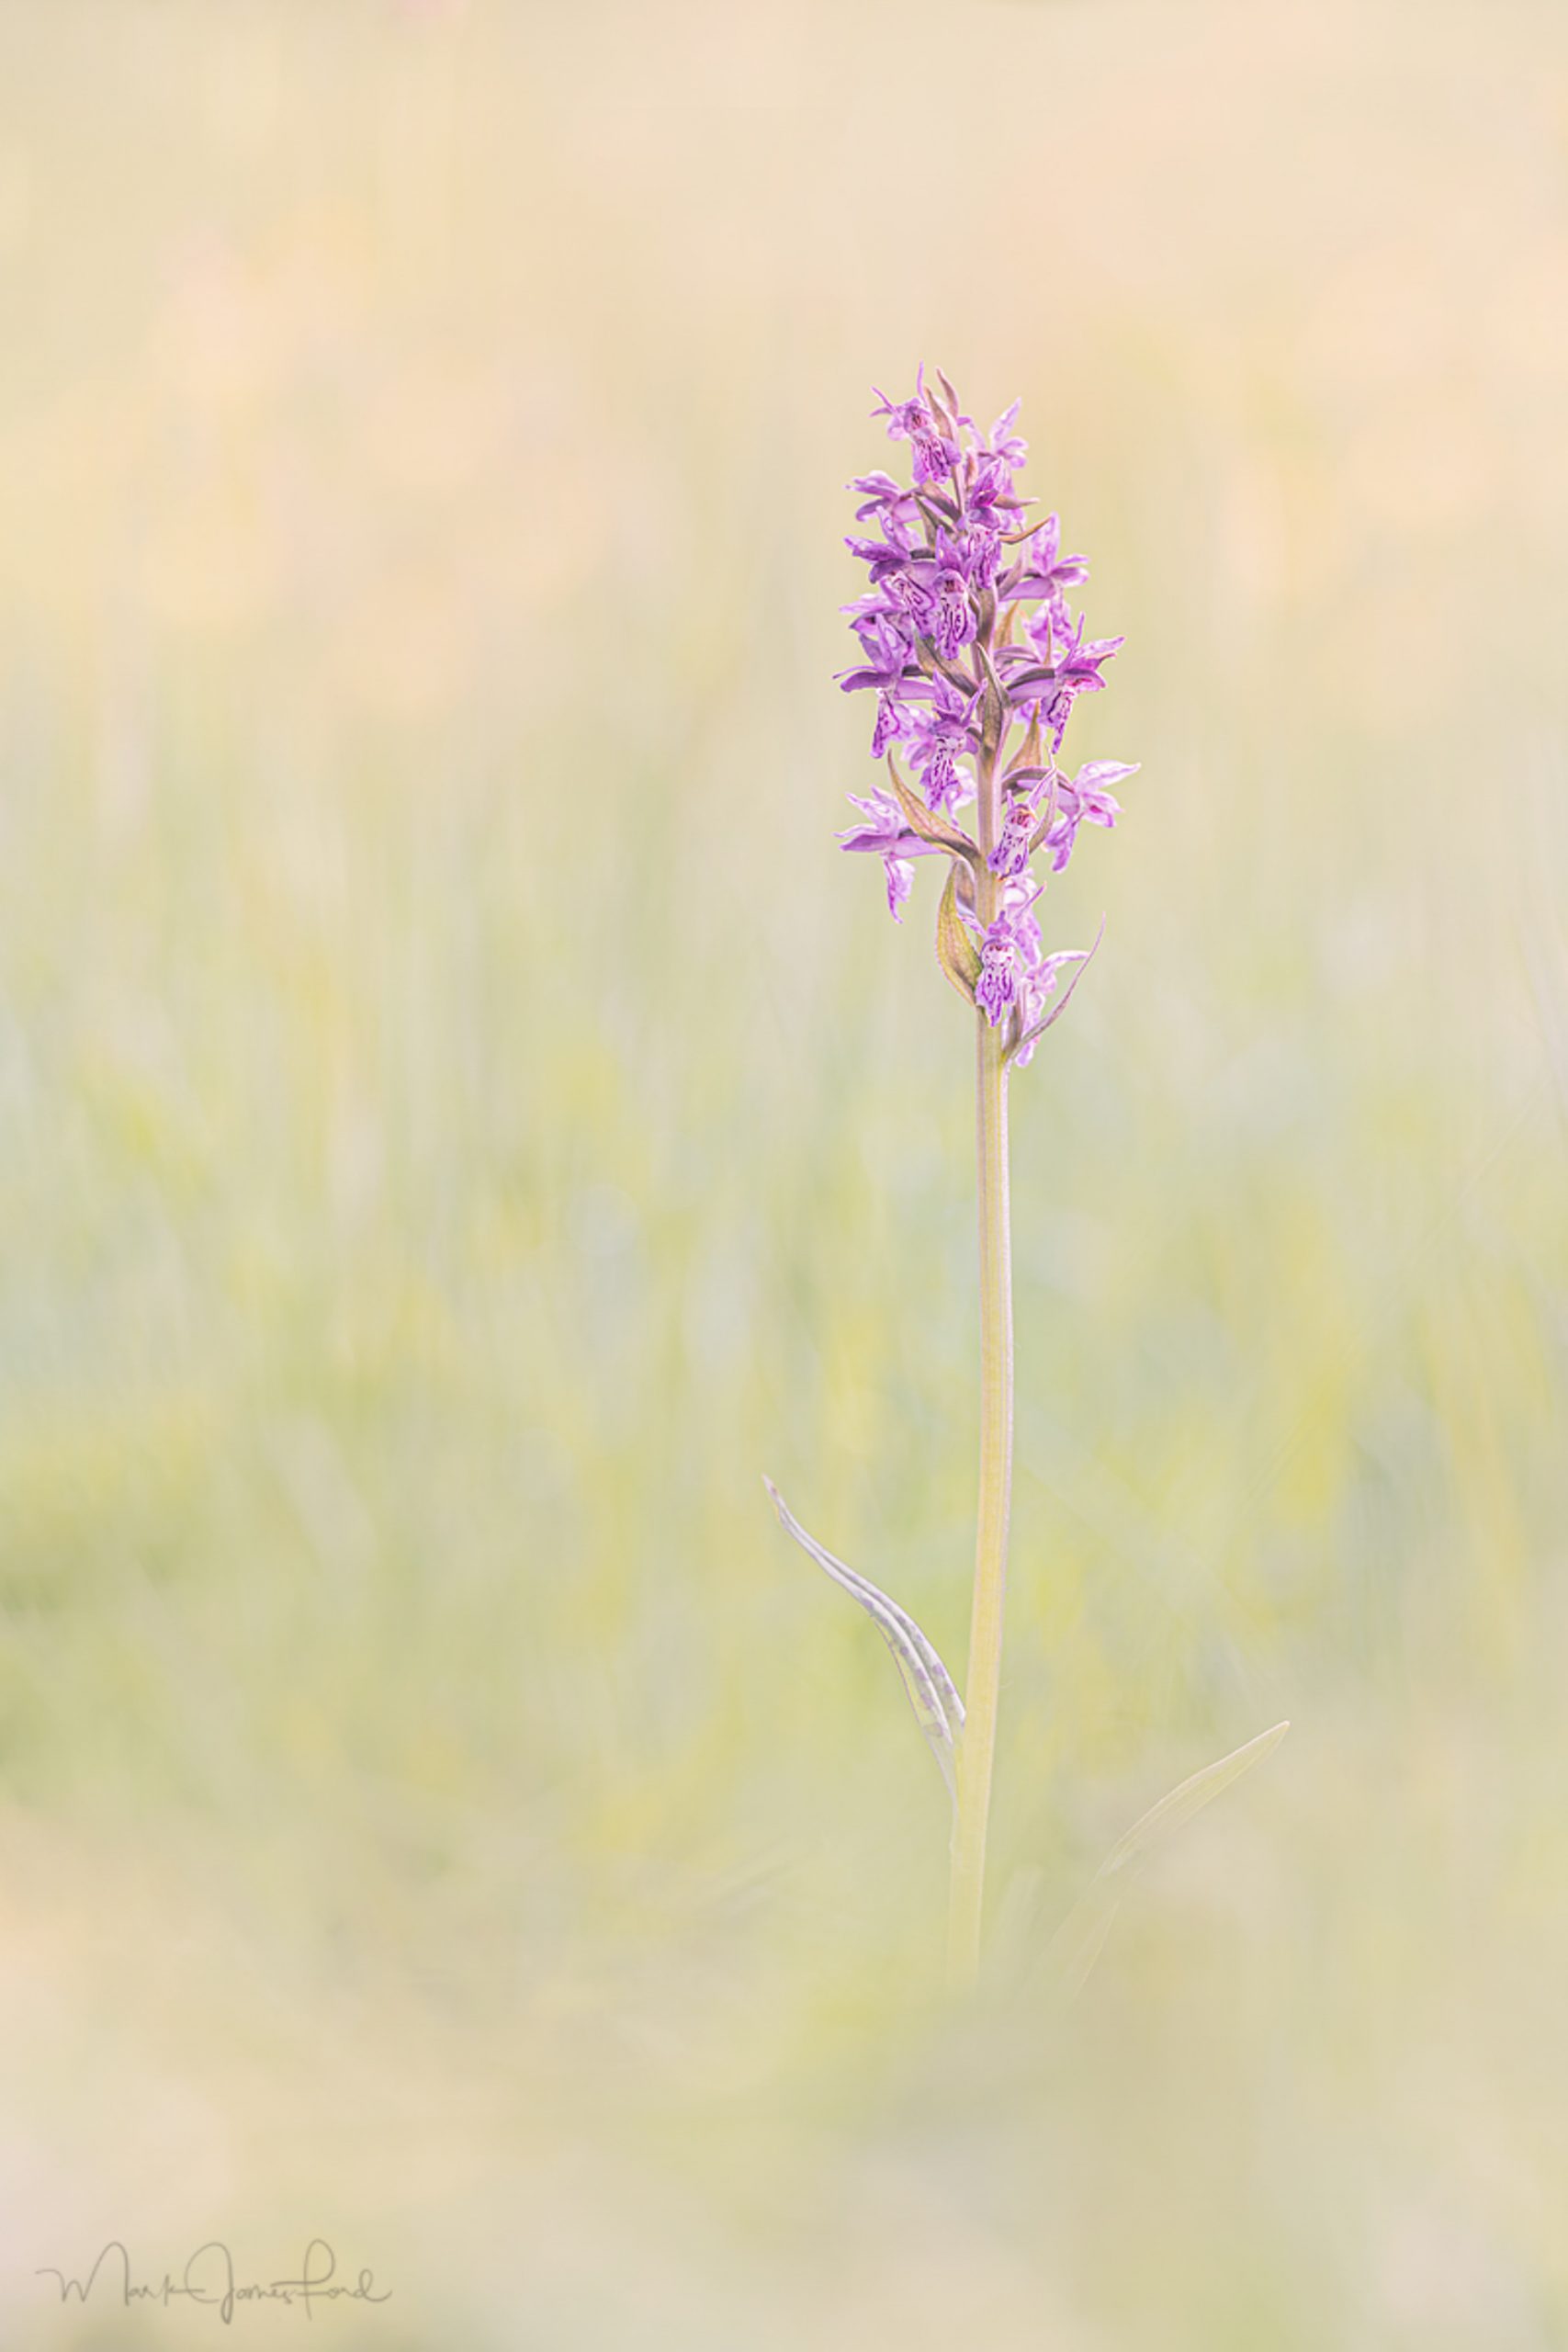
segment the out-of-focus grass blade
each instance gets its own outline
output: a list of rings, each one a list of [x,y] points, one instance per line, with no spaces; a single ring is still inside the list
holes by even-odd
[[[964,1708],[955,1686],[937,1651],[910,1615],[879,1589],[827,1551],[797,1522],[771,1480],[764,1476],[763,1483],[784,1528],[833,1580],[852,1596],[873,1619],[895,1659],[922,1732],[931,1745],[950,1795],[955,1799],[955,1747],[964,1725]]]
[[[1120,1906],[1119,1898],[1100,1891],[1097,1881],[1092,1900],[1087,1894],[1075,1907],[1054,1938],[1050,1948],[1051,1965],[1060,1992],[1070,2001],[1082,1988],[1104,1948]]]
[[[1161,1838],[1184,1823],[1278,1746],[1291,1726],[1285,1720],[1184,1781],[1139,1817],[1107,1856],[1090,1884],[1058,1928],[1047,1951],[1047,1965],[1063,1994],[1070,2000],[1087,1980],[1107,1939],[1122,1896],[1116,1879],[1137,1865]]]
[[[1139,1860],[1158,1838],[1190,1818],[1279,1745],[1290,1728],[1289,1720],[1280,1723],[1208,1767],[1190,1776],[1141,1816],[1122,1838],[1101,1866],[1098,1876],[1104,1880]]]

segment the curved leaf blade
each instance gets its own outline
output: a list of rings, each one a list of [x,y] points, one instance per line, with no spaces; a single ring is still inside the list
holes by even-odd
[[[1047,1951],[1046,1963],[1064,1995],[1071,1999],[1088,1979],[1108,1939],[1126,1885],[1121,1874],[1135,1868],[1159,1840],[1181,1826],[1279,1746],[1291,1726],[1286,1719],[1184,1781],[1141,1816],[1121,1838],[1055,1931]]]
[[[890,751],[886,757],[893,791],[910,831],[926,842],[976,865],[979,857],[978,846],[968,834],[934,814],[899,774]]]
[[[981,967],[979,953],[958,911],[957,890],[958,863],[953,860],[939,906],[936,928],[936,951],[939,964],[953,987],[971,1007],[976,1003],[976,989]]]
[[[1286,1719],[1180,1783],[1137,1820],[1112,1849],[1097,1875],[1102,1881],[1139,1861],[1158,1839],[1184,1823],[1280,1745],[1291,1726]]]
[[[1081,958],[1061,995],[1043,1018],[1018,1038],[1010,1048],[1010,1059],[1033,1046],[1065,1012],[1079,982],[1098,950],[1105,933],[1105,920],[1102,916],[1095,940],[1089,950],[1081,952]]]
[[[794,1517],[773,1482],[764,1476],[763,1484],[784,1530],[831,1578],[854,1598],[872,1619],[894,1657],[920,1728],[931,1747],[950,1794],[955,1798],[957,1746],[965,1715],[957,1690],[937,1651],[914,1619],[885,1592],[824,1549]]]

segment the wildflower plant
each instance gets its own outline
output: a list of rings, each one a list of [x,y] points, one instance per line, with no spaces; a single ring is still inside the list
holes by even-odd
[[[766,1481],[784,1528],[873,1618],[892,1653],[953,1802],[949,1961],[955,1983],[973,1981],[980,1951],[985,1863],[1000,1678],[1011,1477],[1013,1366],[1008,1136],[1008,1083],[1064,1012],[1097,946],[1046,949],[1041,910],[1048,877],[1066,868],[1084,826],[1111,830],[1122,811],[1112,788],[1137,772],[1134,764],[1096,759],[1069,773],[1061,753],[1077,699],[1101,692],[1123,638],[1089,639],[1068,602],[1089,571],[1084,556],[1063,552],[1057,514],[1035,520],[1018,483],[1028,448],[1016,428],[1018,401],[982,433],[941,370],[931,387],[921,368],[911,398],[875,397],[889,439],[908,453],[909,480],[878,469],[858,477],[852,554],[867,568],[867,587],[847,610],[857,658],[838,679],[844,692],[872,696],[871,752],[887,779],[850,798],[858,820],[838,835],[843,850],[881,859],[889,913],[901,923],[919,859],[946,862],[935,922],[936,962],[975,1014],[981,1361],[979,1498],[966,1697],[908,1612],[809,1536]],[[1138,1824],[1122,1847],[1196,1809],[1283,1735],[1283,1724],[1200,1774]]]

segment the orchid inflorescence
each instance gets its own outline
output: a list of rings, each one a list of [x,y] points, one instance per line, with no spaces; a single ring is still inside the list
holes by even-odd
[[[1136,771],[1127,763],[1091,760],[1069,776],[1055,763],[1075,700],[1105,687],[1102,668],[1124,639],[1089,639],[1068,611],[1067,594],[1089,575],[1084,557],[1062,554],[1057,515],[1032,524],[1014,482],[1028,448],[1015,430],[1016,401],[983,435],[941,370],[933,391],[920,368],[913,398],[897,402],[877,394],[889,438],[910,445],[912,480],[907,486],[881,469],[855,478],[856,521],[874,524],[881,536],[846,540],[869,571],[869,590],[847,608],[862,658],[840,677],[844,691],[875,693],[871,753],[887,763],[891,786],[849,797],[864,820],[839,835],[844,850],[880,855],[894,920],[910,895],[914,858],[946,854],[951,874],[938,923],[938,957],[950,978],[993,1025],[1006,1025],[1008,1059],[1023,1064],[1072,991],[1052,1004],[1062,971],[1085,964],[1092,949],[1045,953],[1036,907],[1043,885],[1031,875],[1037,852],[1061,872],[1084,823],[1111,828],[1121,811],[1111,787]],[[998,880],[984,918],[976,881],[983,867]],[[978,840],[955,818],[979,796]],[[900,751],[915,781],[899,773]]]

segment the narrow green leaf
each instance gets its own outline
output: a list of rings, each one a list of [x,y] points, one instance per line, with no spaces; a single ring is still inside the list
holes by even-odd
[[[1053,1936],[1045,1962],[1060,1989],[1070,1998],[1081,1988],[1105,1944],[1122,1899],[1125,1880],[1118,1884],[1119,1874],[1135,1868],[1160,1838],[1183,1824],[1279,1745],[1290,1727],[1288,1721],[1277,1724],[1182,1782],[1140,1817],[1117,1844]]]
[[[1070,2001],[1081,1990],[1105,1946],[1120,1906],[1118,1898],[1100,1892],[1097,1881],[1095,1888],[1077,1905],[1053,1939],[1050,1954],[1055,1980],[1065,1996]]]
[[[1290,1728],[1288,1720],[1276,1724],[1230,1754],[1190,1777],[1139,1818],[1113,1849],[1097,1875],[1102,1880],[1139,1860],[1157,1839],[1185,1822],[1280,1745]]]
[[[936,951],[939,964],[953,986],[971,1006],[976,1002],[976,988],[981,968],[979,953],[958,912],[957,899],[958,863],[954,859],[950,865],[949,874],[939,906],[936,928]]]

